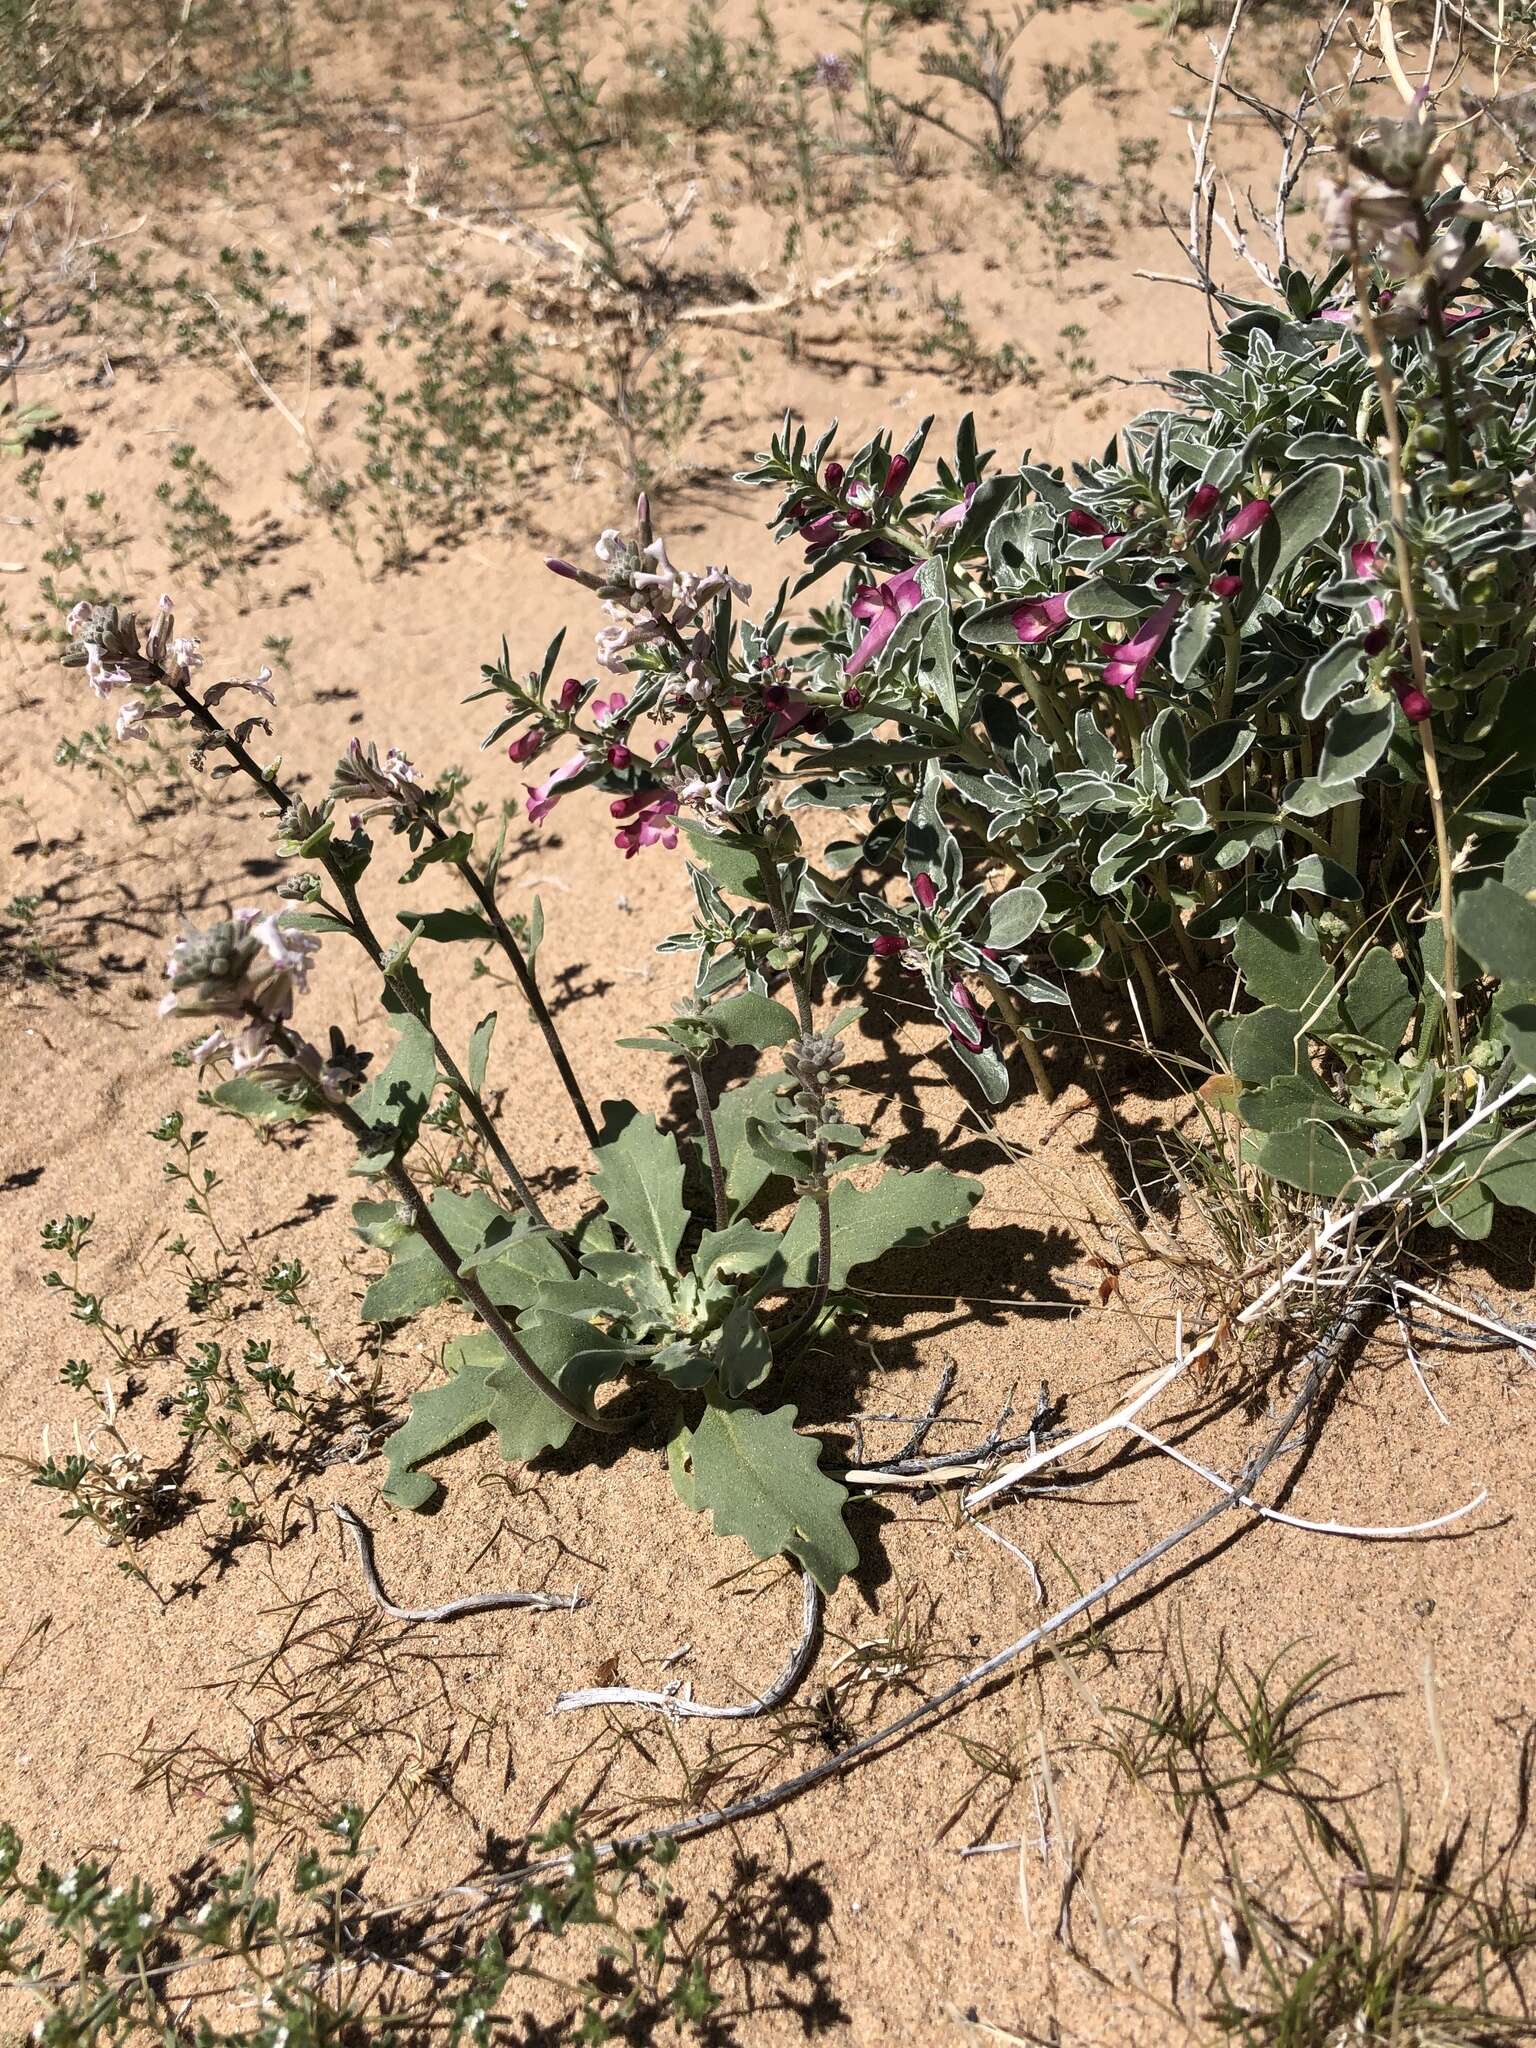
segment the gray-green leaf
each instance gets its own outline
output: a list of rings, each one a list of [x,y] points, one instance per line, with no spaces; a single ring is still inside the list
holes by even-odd
[[[717,1533],[742,1537],[756,1556],[765,1559],[787,1553],[796,1558],[828,1594],[858,1563],[857,1549],[842,1520],[846,1488],[819,1470],[820,1444],[795,1432],[796,1407],[787,1404],[767,1414],[752,1409],[711,1405],[695,1430],[682,1429],[669,1445],[669,1466],[681,1499],[692,1509],[711,1511]]]

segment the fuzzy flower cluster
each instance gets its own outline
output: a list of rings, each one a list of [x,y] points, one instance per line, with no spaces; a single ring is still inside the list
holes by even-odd
[[[350,808],[350,826],[355,832],[367,819],[382,813],[404,823],[431,808],[432,795],[420,779],[415,767],[399,749],[389,748],[381,762],[376,745],[353,739],[334,772],[329,796]]]
[[[582,583],[599,594],[609,622],[597,635],[598,661],[612,673],[625,673],[626,657],[633,649],[666,639],[677,645],[685,631],[695,628],[707,605],[727,592],[746,600],[751,588],[717,566],[708,566],[702,574],[678,569],[669,558],[665,539],[652,533],[648,499],[642,494],[637,503],[636,538],[625,537],[615,528],[605,529],[594,548],[602,573],[583,570],[557,557],[546,562],[552,572]]]
[[[165,967],[172,987],[160,1004],[160,1013],[225,1019],[194,1048],[198,1064],[229,1056],[238,1072],[264,1060],[272,1046],[276,1027],[292,1016],[295,994],[307,990],[310,963],[321,942],[314,935],[282,926],[277,916],[246,908],[204,930],[191,929],[177,937]]]
[[[187,707],[175,697],[163,701],[158,694],[164,686],[183,692],[204,661],[196,638],[176,635],[173,600],[162,595],[141,644],[137,617],[112,605],[77,603],[65,620],[74,644],[61,658],[64,668],[83,668],[91,690],[104,701],[119,687],[151,693],[127,697],[119,708],[114,727],[119,741],[147,739],[150,723],[183,719]],[[274,705],[271,668],[264,666],[253,676],[216,681],[203,692],[203,702],[210,710],[232,691],[248,692]],[[264,718],[255,715],[230,729],[242,744],[256,728],[270,730]]]
[[[1433,204],[1449,138],[1439,137],[1427,107],[1404,120],[1381,122],[1370,136],[1354,140],[1343,154],[1339,172],[1320,181],[1319,200],[1327,246],[1347,256],[1375,256],[1395,285],[1378,293],[1375,318],[1389,334],[1406,334],[1424,326],[1434,305],[1446,329],[1476,321],[1487,308],[1452,307],[1449,302],[1485,264],[1508,267],[1519,260],[1518,239],[1474,202],[1463,199],[1448,213]],[[1323,316],[1349,325],[1357,315],[1346,306]]]

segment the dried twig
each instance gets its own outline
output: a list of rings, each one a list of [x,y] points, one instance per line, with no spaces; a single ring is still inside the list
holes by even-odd
[[[332,1510],[353,1541],[367,1589],[377,1606],[394,1620],[417,1623],[440,1623],[498,1610],[518,1607],[546,1611],[560,1610],[573,1611],[582,1604],[580,1588],[569,1595],[520,1591],[501,1591],[461,1596],[432,1607],[406,1608],[396,1605],[386,1595],[379,1580],[373,1557],[372,1535],[366,1524],[350,1509],[337,1503]]]
[[[785,1703],[795,1692],[812,1663],[819,1639],[822,1604],[820,1589],[809,1571],[803,1573],[803,1612],[801,1637],[782,1673],[761,1693],[745,1703],[722,1706],[693,1701],[674,1686],[658,1692],[623,1686],[589,1689],[557,1695],[552,1711],[557,1713],[596,1707],[638,1705],[665,1712],[669,1717],[732,1720],[756,1718]]]

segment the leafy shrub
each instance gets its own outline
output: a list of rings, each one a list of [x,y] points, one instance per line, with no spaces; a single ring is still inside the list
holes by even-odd
[[[1229,298],[1218,367],[1172,377],[1180,401],[1133,419],[1098,463],[997,470],[968,418],[928,487],[913,481],[927,426],[898,454],[883,435],[843,459],[790,423],[746,479],[779,492],[774,530],[807,551],[796,594],[841,569],[843,596],[791,629],[784,596],[763,624],[704,652],[661,630],[626,652],[638,710],[695,711],[667,752],[666,779],[688,771],[706,822],[689,836],[718,893],[753,840],[749,808],[767,779],[785,790],[775,857],[806,858],[791,821],[822,807],[860,821],[801,880],[793,907],[815,925],[817,958],[833,983],[850,986],[887,955],[921,979],[955,1056],[993,1103],[1007,1095],[1010,1038],[1045,1081],[1038,1049],[1085,973],[1125,989],[1146,1033],[1166,1038],[1165,979],[1175,963],[1207,999],[1204,1059],[1222,1070],[1253,1163],[1289,1187],[1330,1198],[1387,1184],[1421,1142],[1510,1084],[1529,1060],[1536,947],[1525,942],[1536,835],[1529,629],[1536,519],[1526,256],[1457,194],[1434,196],[1433,128],[1416,120],[1370,131],[1328,205],[1338,260],[1319,278],[1286,269],[1283,305]],[[1430,1180],[1432,1217],[1466,1235],[1486,1234],[1495,1200],[1536,1206],[1536,1147],[1499,1115],[1484,1117]],[[756,963],[730,945],[701,955],[700,990],[714,993]],[[733,760],[719,723],[723,706],[747,712],[754,757]],[[775,676],[780,723],[753,723],[749,676]],[[611,576],[595,578],[611,608],[633,601]]]

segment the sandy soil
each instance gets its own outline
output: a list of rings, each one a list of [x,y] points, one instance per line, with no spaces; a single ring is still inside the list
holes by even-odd
[[[324,1343],[350,1369],[309,1467],[266,1473],[262,1538],[233,1541],[218,1476],[200,1472],[175,1526],[146,1546],[151,1595],[19,1475],[0,1487],[0,1661],[7,1693],[0,1808],[54,1862],[102,1851],[163,1881],[195,1860],[221,1792],[220,1759],[264,1773],[273,1810],[299,1825],[345,1796],[379,1803],[377,1896],[409,1897],[514,1863],[530,1829],[575,1806],[593,1831],[679,1813],[816,1759],[816,1689],[757,1756],[736,1732],[550,1717],[553,1695],[611,1672],[645,1684],[662,1666],[717,1699],[763,1683],[795,1628],[796,1586],[681,1508],[655,1445],[508,1472],[485,1441],[445,1463],[446,1502],[432,1518],[392,1517],[374,1498],[382,1462],[326,1463],[376,1365],[378,1413],[398,1413],[462,1320],[440,1310],[357,1357],[356,1302],[375,1263],[350,1233],[342,1147],[319,1129],[273,1140],[199,1115],[252,1271],[298,1255]],[[1181,1648],[1196,1668],[1336,1659],[1322,1765],[1377,1843],[1391,1835],[1394,1781],[1430,1840],[1467,1810],[1507,1833],[1529,1753],[1531,1391],[1514,1358],[1423,1351],[1444,1422],[1385,1336],[1348,1374],[1288,1507],[1313,1518],[1405,1524],[1489,1491],[1463,1532],[1436,1544],[1373,1547],[1233,1519],[1061,1649],[923,1737],[739,1834],[688,1849],[676,1875],[691,1915],[725,1902],[714,1954],[725,2039],[1165,2041],[1202,2010],[1201,1875],[1165,1806],[1120,1778],[1093,1739],[1149,1697]],[[509,517],[387,579],[364,573],[288,479],[301,455],[291,424],[230,376],[127,345],[102,318],[28,391],[59,403],[73,441],[48,453],[37,502],[4,470],[7,748],[0,898],[40,893],[58,971],[30,972],[18,938],[5,965],[0,1206],[10,1286],[0,1450],[24,1460],[92,1419],[58,1374],[82,1343],[40,1278],[39,1226],[67,1209],[96,1212],[92,1277],[122,1321],[160,1334],[120,1426],[156,1462],[175,1455],[170,1395],[192,1330],[168,1241],[188,1225],[147,1130],[194,1095],[155,1013],[164,948],[182,920],[269,898],[277,872],[254,807],[218,789],[135,791],[134,811],[52,755],[96,707],[23,629],[81,574],[144,598],[167,586],[220,674],[247,670],[285,636],[277,744],[312,792],[353,735],[401,747],[426,770],[463,761],[492,805],[518,781],[459,704],[504,633],[525,663],[565,624],[579,649],[594,623],[538,562],[551,547],[578,556],[621,507],[623,483],[601,445],[546,461]],[[859,438],[937,412],[936,446],[973,402],[996,446],[1061,461],[1097,448],[1163,369],[1204,352],[1200,295],[1131,276],[1179,266],[1162,229],[1108,219],[1105,251],[1059,270],[999,189],[949,170],[923,188],[926,219],[869,208],[810,267],[853,261],[892,226],[916,237],[853,301],[689,333],[711,373],[702,414],[657,494],[675,557],[726,561],[765,593],[786,570],[761,531],[759,498],[727,481],[787,407]],[[948,1359],[958,1374],[941,1441],[960,1441],[1047,1382],[1070,1426],[1090,1421],[1170,1349],[1174,1282],[1138,1257],[1112,1192],[1123,1162],[1103,1110],[1109,1085],[1132,1129],[1184,1113],[1122,1029],[1100,1073],[1058,1047],[1059,1104],[1019,1100],[988,1126],[889,985],[862,1028],[853,1086],[901,1165],[941,1158],[986,1182],[975,1229],[876,1273],[868,1325],[790,1374],[803,1423],[837,1432],[851,1413],[920,1413]],[[184,120],[141,133],[168,158],[150,191],[115,172],[78,204],[134,247],[168,224],[184,246],[301,252],[311,227],[348,218],[342,166],[443,156],[443,122],[467,111],[441,7],[405,32],[299,14],[317,102],[298,125],[209,143],[225,181],[200,175]],[[688,918],[681,858],[620,859],[599,803],[579,796],[517,847],[505,899],[546,907],[542,976],[587,1089],[674,1111],[656,1062],[612,1049],[684,991],[687,964],[653,948]],[[889,1497],[856,1513],[863,1568],[831,1601],[824,1663],[880,1637],[912,1647],[842,1702],[859,1733],[1025,1629],[1040,1610],[1029,1569],[934,1497]],[[996,1517],[1058,1603],[1193,1511],[1202,1483],[1150,1453],[1123,1454]],[[1187,80],[1157,35],[1103,4],[1074,7],[1031,31],[1030,53],[1116,41],[1122,89],[1076,103],[1042,153],[1112,182],[1121,138],[1161,140],[1153,181],[1178,210]],[[376,1622],[329,1507],[340,1501],[376,1524],[383,1577],[398,1600],[519,1581],[586,1590],[582,1610],[411,1632]],[[492,1073],[513,1142],[561,1217],[576,1213],[580,1134],[505,993]],[[338,273],[336,317],[369,336],[430,252],[471,301],[507,259],[494,245],[394,213],[367,245],[371,276]],[[258,559],[212,580],[169,573],[154,485],[176,440],[195,440]],[[1039,357],[1041,383],[969,397],[899,340],[925,293],[962,293],[976,331]],[[1212,1467],[1236,1468],[1282,1382],[1225,1366],[1160,1418]],[[243,1283],[224,1341],[265,1332],[308,1388],[328,1385],[320,1345]],[[373,991],[332,942],[307,1010],[383,1043]],[[1251,1816],[1253,1871],[1276,1892],[1298,1879],[1294,1816],[1281,1799]],[[1510,1300],[1529,1283],[1528,1232],[1457,1281]],[[487,1006],[483,987],[434,978],[444,1036],[460,1043]],[[749,195],[737,201],[736,263],[769,262],[775,225]],[[353,396],[314,368],[305,418],[341,435]],[[774,19],[794,54],[850,34],[796,5]],[[1086,329],[1094,371],[1070,381],[1052,354],[1069,322]],[[61,538],[116,521],[123,539],[52,567]],[[80,163],[48,154],[9,167],[24,184]],[[561,2038],[558,2002],[530,1991],[527,2009]],[[1011,1756],[1015,1782],[982,1769],[980,1744]],[[959,1854],[1024,1838],[1023,1854]],[[1046,1757],[1058,1814],[1041,1818]]]

